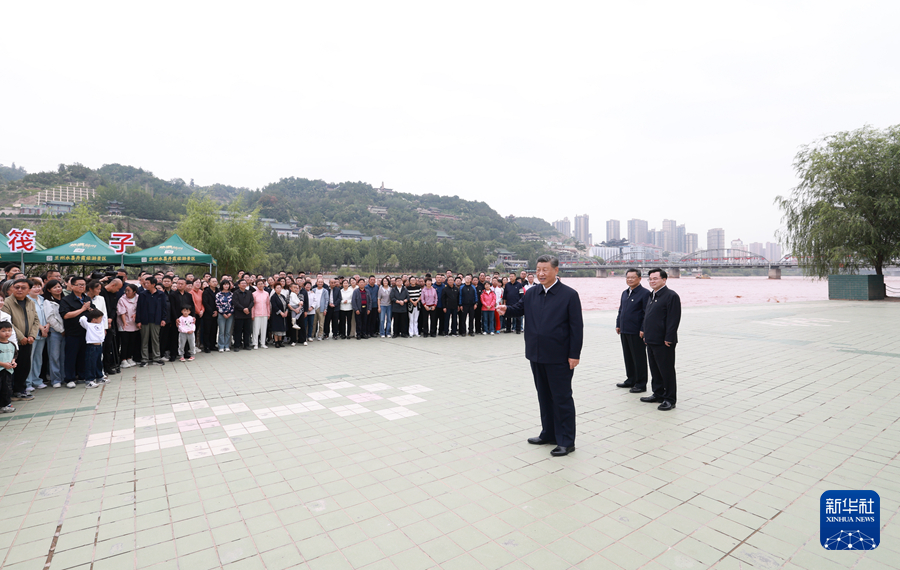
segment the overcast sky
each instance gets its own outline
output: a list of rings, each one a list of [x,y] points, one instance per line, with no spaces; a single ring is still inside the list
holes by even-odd
[[[797,184],[791,164],[799,146],[833,131],[900,124],[900,75],[898,71],[900,2],[666,2],[285,2],[281,3],[169,2],[5,2],[0,12],[6,24],[0,38],[3,67],[0,164],[15,162],[33,173],[76,161],[93,168],[112,162],[142,167],[162,177],[258,188],[286,176],[366,182],[416,194],[429,192],[485,201],[503,215],[538,216],[550,221],[587,212],[596,242],[605,238],[605,220],[639,218],[660,229],[663,217],[677,220],[706,243],[706,229],[723,226],[727,240],[772,241],[781,217],[772,200]]]

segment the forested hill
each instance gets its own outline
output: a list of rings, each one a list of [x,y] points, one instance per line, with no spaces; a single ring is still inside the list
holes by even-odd
[[[219,184],[203,187],[181,179],[163,180],[141,168],[112,164],[93,169],[77,164],[60,166],[57,171],[25,174],[21,167],[17,170],[18,180],[0,180],[0,202],[6,204],[21,201],[43,189],[80,182],[98,190],[94,205],[98,212],[105,213],[107,201],[116,200],[124,204],[124,215],[135,218],[176,221],[186,213],[187,199],[194,194],[207,194],[224,208],[235,201],[248,210],[258,208],[260,217],[305,226],[314,234],[332,230],[334,223],[342,229],[358,230],[366,235],[394,240],[433,240],[439,231],[462,241],[494,242],[514,251],[520,242],[517,234],[531,232],[547,235],[552,234],[552,227],[540,218],[524,218],[521,226],[512,219],[506,219],[484,202],[464,200],[456,196],[419,195],[381,190],[362,182],[327,183],[323,181],[291,177],[269,184],[259,191]]]
[[[298,178],[288,178],[268,185],[259,192],[247,192],[242,195],[250,207],[259,206],[261,217],[271,217],[285,223],[294,218],[301,225],[310,225],[313,232],[325,231],[325,222],[334,222],[344,229],[354,229],[371,236],[379,235],[392,239],[433,239],[437,231],[443,231],[457,239],[476,241],[498,240],[505,242],[518,240],[517,233],[525,231],[501,216],[486,203],[433,194],[415,195],[405,193],[380,191],[363,182],[347,182],[339,184],[327,184],[323,181]]]

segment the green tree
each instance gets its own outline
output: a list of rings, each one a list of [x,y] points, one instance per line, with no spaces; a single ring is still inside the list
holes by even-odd
[[[187,213],[178,225],[177,232],[186,242],[216,258],[222,273],[233,274],[242,269],[251,270],[265,267],[267,263],[265,247],[267,233],[259,221],[257,209],[249,213],[242,209],[240,200],[236,200],[228,209],[228,219],[224,220],[218,215],[219,206],[207,196],[199,197],[195,195],[188,200]]]
[[[50,215],[42,215],[42,222],[37,231],[37,239],[45,248],[52,248],[72,241],[89,231],[93,232],[102,240],[107,241],[111,238],[111,234],[114,230],[113,224],[102,222],[98,213],[91,209],[87,203],[82,202],[75,207],[72,212],[60,218]]]
[[[778,234],[783,244],[797,259],[806,274],[819,278],[838,273],[857,273],[861,268],[874,267],[877,275],[882,275],[884,266],[896,262],[900,256],[900,124],[880,130],[869,127],[829,135],[803,147],[795,158],[793,166],[801,181],[788,197],[778,196],[775,202],[782,209],[785,229]]]

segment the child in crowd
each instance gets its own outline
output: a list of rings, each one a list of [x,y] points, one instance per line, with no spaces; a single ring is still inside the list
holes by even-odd
[[[14,331],[10,321],[0,321],[0,413],[10,413],[16,410],[11,404],[11,400],[13,371],[16,366],[17,346],[10,340]]]
[[[495,335],[494,312],[496,308],[496,295],[491,287],[486,287],[481,294],[480,300],[482,312],[482,335]]]
[[[182,316],[177,319],[176,322],[178,333],[178,345],[177,352],[181,362],[190,361],[194,361],[195,345],[194,339],[195,325],[195,319],[190,314],[191,310],[190,307],[183,307],[181,311]],[[188,358],[185,360],[183,349],[186,342],[188,346]]]
[[[95,388],[107,382],[103,376],[102,354],[103,343],[105,339],[104,314],[100,309],[91,309],[79,317],[79,324],[86,330],[85,343],[85,388]]]

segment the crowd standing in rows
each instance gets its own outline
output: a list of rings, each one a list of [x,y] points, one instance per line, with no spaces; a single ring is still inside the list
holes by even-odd
[[[10,264],[0,288],[0,412],[15,412],[12,402],[34,400],[33,392],[49,388],[99,387],[124,368],[193,361],[196,354],[299,346],[328,339],[410,338],[459,337],[523,332],[522,317],[501,317],[498,306],[518,303],[529,288],[536,286],[533,275],[525,273],[464,275],[448,271],[439,274],[326,278],[323,274],[309,275],[283,272],[267,277],[240,272],[235,276],[178,276],[173,272],[140,273],[131,283],[125,270],[63,276],[59,271],[48,271],[39,276],[25,277],[17,264]]]

